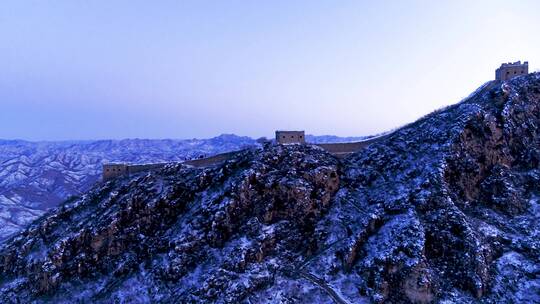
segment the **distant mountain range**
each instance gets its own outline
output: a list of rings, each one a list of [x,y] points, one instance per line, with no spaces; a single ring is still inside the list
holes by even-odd
[[[237,150],[257,144],[255,139],[229,134],[225,134],[209,139],[199,139],[177,140],[166,139],[160,140],[138,139],[83,141],[40,142],[32,142],[20,140],[0,140],[0,242],[21,229],[51,208],[68,198],[85,192],[94,184],[100,180],[102,163],[111,162],[147,163],[156,162],[173,162]],[[350,141],[361,138],[342,138],[334,136],[308,136],[308,141],[320,143]]]

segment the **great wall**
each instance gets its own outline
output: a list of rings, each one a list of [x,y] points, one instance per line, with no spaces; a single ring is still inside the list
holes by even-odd
[[[103,164],[103,181],[108,181],[120,176],[127,176],[138,173],[161,168],[169,163],[137,164],[115,163]],[[386,135],[369,138],[363,141],[356,142],[338,143],[311,144],[322,148],[338,158],[342,158],[366,147],[371,144],[383,139]],[[233,158],[239,151],[230,152],[218,154],[208,157],[198,159],[188,160],[179,163],[195,167],[205,167],[218,164]],[[304,131],[276,131],[276,137],[275,142],[282,145],[295,144],[310,144],[305,142],[305,138]]]
[[[528,62],[526,61],[522,64],[520,60],[516,62],[504,63],[495,71],[495,79],[486,83],[481,86],[470,95],[466,99],[473,95],[480,94],[503,81],[516,77],[528,74]],[[342,158],[347,156],[383,139],[392,134],[392,131],[383,135],[369,138],[365,140],[357,142],[333,143],[313,143],[311,144],[320,147],[338,158]],[[111,163],[103,165],[103,172],[102,181],[108,181],[117,177],[129,175],[160,168],[169,163],[139,164]],[[197,167],[205,167],[215,165],[221,163],[234,157],[239,151],[226,152],[228,153],[217,154],[209,157],[183,161],[182,164]],[[284,145],[293,144],[310,144],[305,142],[305,131],[275,131],[275,143]]]
[[[169,163],[136,164],[117,163],[112,163],[108,164],[103,164],[103,171],[102,180],[107,181],[120,176],[128,175],[161,168]],[[208,157],[198,159],[188,160],[181,162],[180,163],[196,167],[205,167],[217,164],[230,159],[240,151],[234,151],[230,152],[218,154]]]
[[[519,76],[528,74],[529,66],[528,68],[528,63],[526,60],[522,65],[521,61],[519,61],[515,62],[504,63],[495,71],[496,80],[501,81],[503,81],[511,79],[511,78]]]

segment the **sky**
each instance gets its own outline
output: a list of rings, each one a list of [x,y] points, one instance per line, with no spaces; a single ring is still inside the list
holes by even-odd
[[[0,138],[34,140],[75,140],[141,138],[203,138],[229,133],[254,137],[273,136],[274,130],[300,130],[319,135],[359,136],[379,133],[410,122],[438,108],[458,102],[485,82],[494,78],[494,71],[503,62],[529,60],[531,72],[540,69],[539,1],[280,1],[208,1],[204,0],[188,1],[97,1],[55,0],[48,1],[4,0],[0,3]]]

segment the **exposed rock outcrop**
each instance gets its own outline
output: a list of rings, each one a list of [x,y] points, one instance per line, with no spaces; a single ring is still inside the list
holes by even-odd
[[[249,303],[477,303],[540,303],[540,223],[539,184],[540,75],[532,74],[503,83],[496,83],[459,104],[431,114],[390,134],[386,138],[343,160],[339,160],[319,148],[311,146],[276,146],[247,150],[222,165],[205,169],[174,165],[129,179],[119,179],[105,184],[51,212],[0,248],[0,301],[5,302],[98,302]]]

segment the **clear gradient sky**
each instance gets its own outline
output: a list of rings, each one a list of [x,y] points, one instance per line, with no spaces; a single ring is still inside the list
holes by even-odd
[[[442,106],[457,102],[486,81],[494,78],[494,70],[504,61],[529,60],[531,71],[540,67],[540,1],[233,1],[92,1],[58,0],[44,1],[2,0],[0,7],[0,139],[48,140],[124,138],[178,138],[211,137],[225,132],[255,137],[272,136],[274,129],[305,129],[308,133],[350,136],[378,133],[411,121]]]

